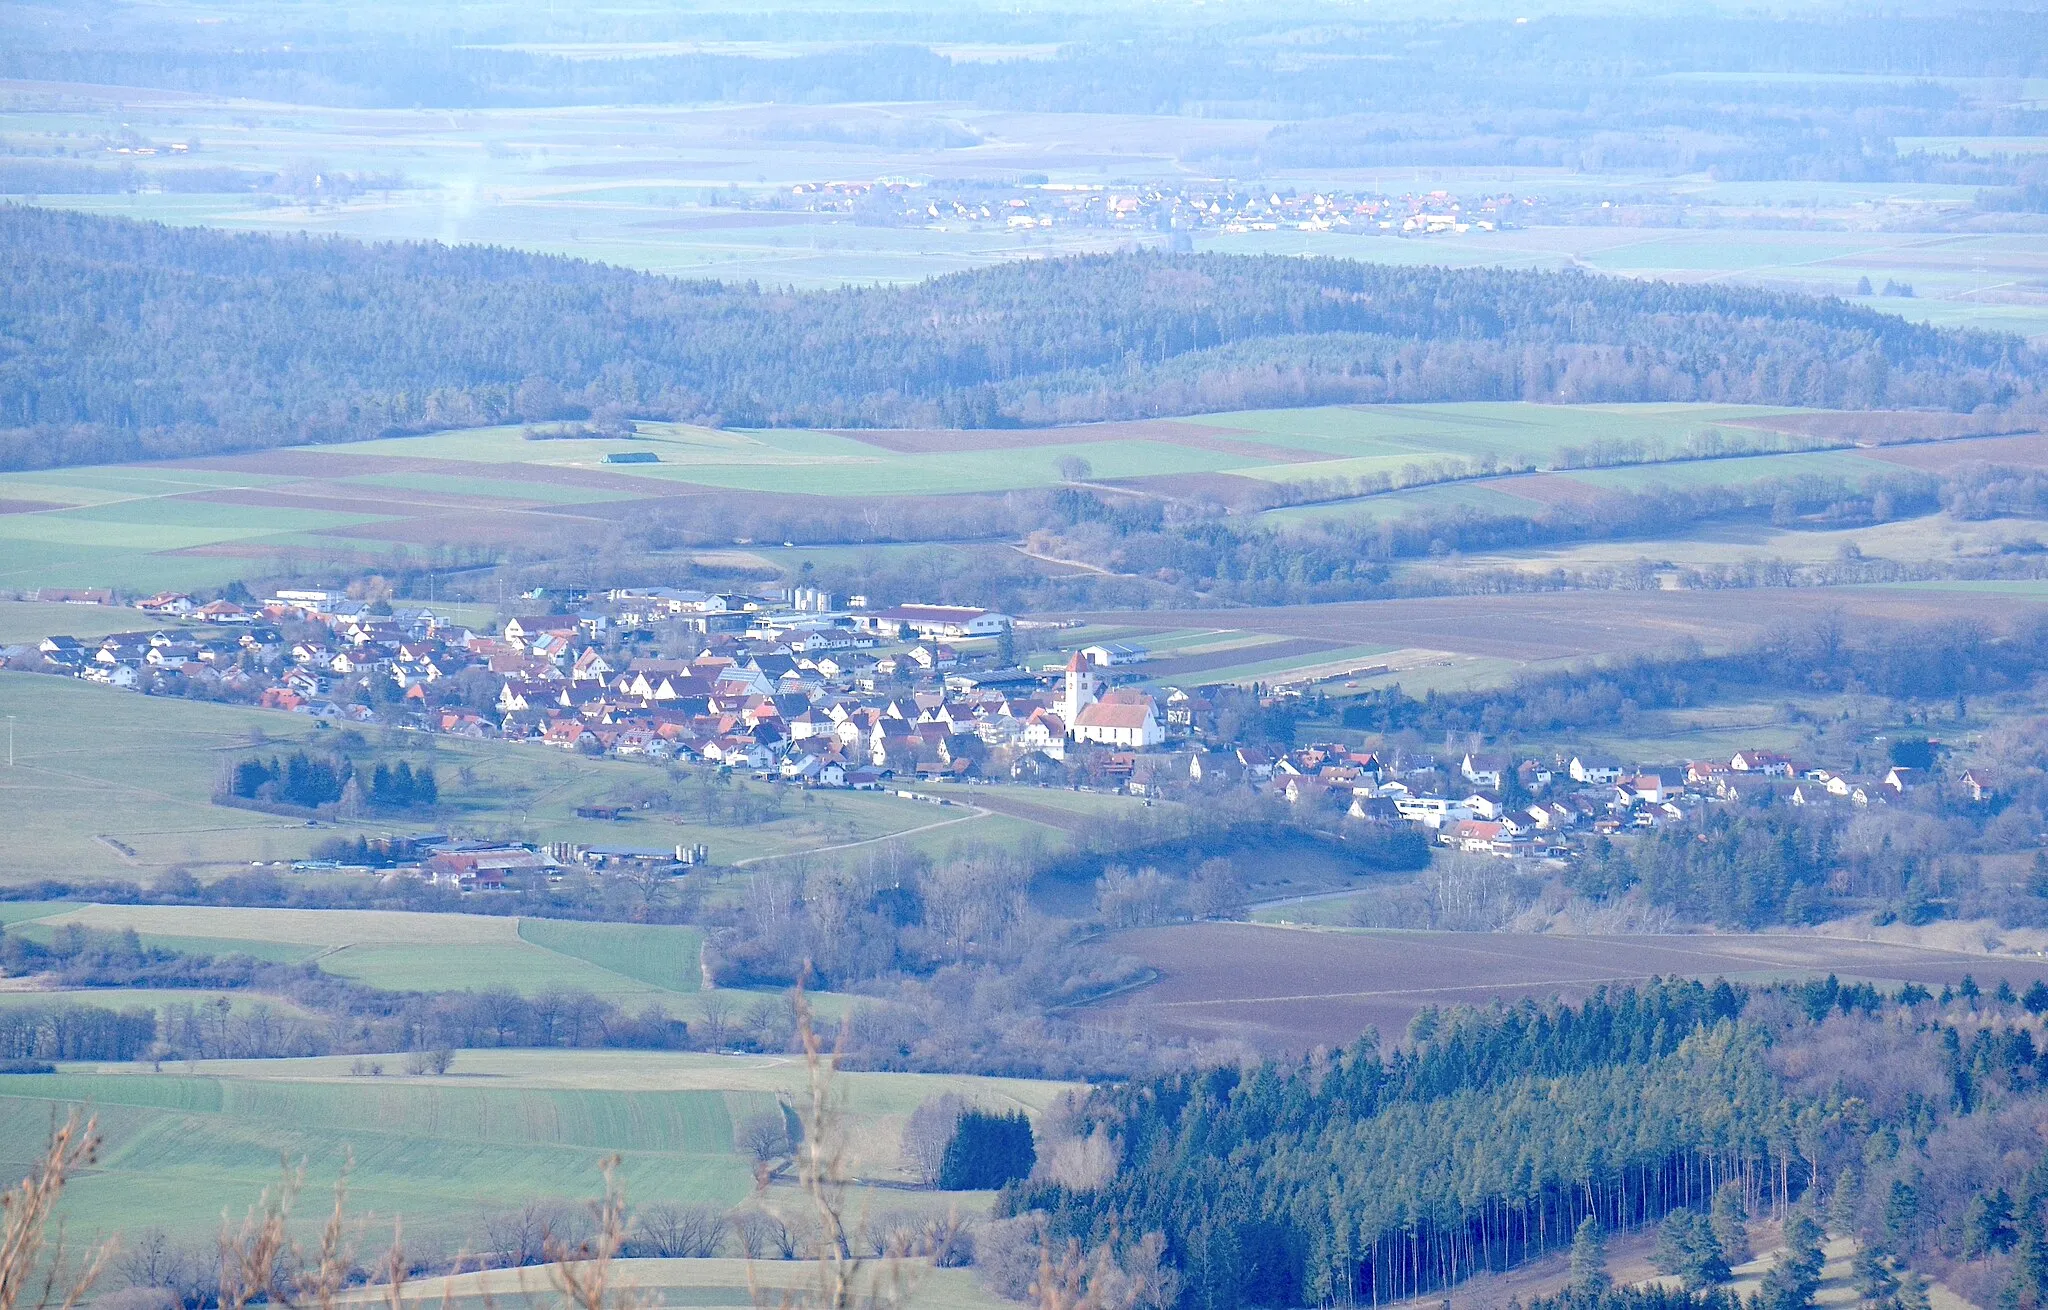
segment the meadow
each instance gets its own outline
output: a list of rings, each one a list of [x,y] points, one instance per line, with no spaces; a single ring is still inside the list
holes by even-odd
[[[280,1158],[305,1163],[307,1193],[300,1213],[320,1217],[330,1189],[346,1168],[351,1210],[384,1226],[402,1217],[406,1234],[431,1243],[473,1240],[479,1217],[535,1200],[574,1201],[597,1194],[600,1161],[617,1153],[621,1178],[636,1205],[668,1201],[737,1205],[755,1190],[750,1165],[736,1141],[736,1127],[800,1094],[807,1078],[800,1059],[626,1052],[462,1051],[446,1075],[402,1075],[399,1057],[384,1057],[381,1076],[356,1075],[354,1057],[256,1061],[202,1061],[163,1066],[67,1066],[55,1075],[0,1075],[0,1165],[23,1164],[56,1115],[81,1106],[97,1115],[108,1144],[97,1167],[67,1189],[66,1204],[73,1235],[162,1227],[180,1240],[208,1239],[226,1208],[233,1215],[278,1180]],[[950,1204],[978,1208],[987,1194],[921,1194],[896,1190],[910,1176],[898,1149],[904,1121],[926,1097],[951,1092],[992,1108],[1041,1112],[1065,1089],[1064,1084],[967,1076],[846,1073],[834,1079],[846,1114],[855,1213]],[[790,1204],[786,1181],[764,1198],[773,1209]]]
[[[46,914],[16,924],[10,931],[43,941],[68,923],[102,931],[135,930],[146,945],[217,955],[246,954],[284,964],[312,960],[325,971],[385,990],[434,992],[505,987],[527,994],[550,989],[581,989],[633,1007],[653,1001],[672,1002],[701,990],[701,931],[679,926],[534,920],[503,916],[382,911],[50,904]]]

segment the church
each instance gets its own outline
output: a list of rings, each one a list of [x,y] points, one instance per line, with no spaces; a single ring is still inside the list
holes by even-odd
[[[1143,749],[1161,744],[1165,738],[1164,724],[1152,695],[1134,690],[1102,690],[1102,681],[1092,664],[1077,651],[1067,666],[1057,713],[1068,726],[1068,735],[1074,741],[1126,749]]]

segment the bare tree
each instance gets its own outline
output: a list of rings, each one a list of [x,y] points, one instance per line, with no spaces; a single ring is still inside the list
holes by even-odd
[[[714,1049],[724,1046],[731,1032],[731,1021],[733,1006],[730,997],[719,991],[714,990],[705,994],[700,1005],[701,1025],[704,1043]]]
[[[749,1116],[739,1126],[738,1141],[741,1149],[755,1164],[757,1171],[791,1154],[792,1150],[786,1117],[778,1107],[773,1111],[765,1110]]]
[[[772,1247],[776,1246],[785,1227],[777,1217],[761,1209],[749,1208],[736,1211],[729,1217],[729,1224],[737,1239],[745,1259],[754,1260],[762,1259]]]
[[[577,1217],[560,1204],[533,1200],[515,1210],[486,1214],[481,1226],[489,1254],[500,1266],[523,1267],[549,1262],[551,1248],[575,1245],[581,1225]]]
[[[730,1221],[712,1206],[662,1203],[642,1209],[638,1217],[639,1246],[645,1247],[645,1254],[662,1258],[711,1258],[719,1254]]]
[[[910,1115],[903,1132],[902,1147],[905,1160],[914,1175],[923,1186],[936,1187],[944,1157],[967,1106],[963,1098],[953,1092],[926,1099]]]

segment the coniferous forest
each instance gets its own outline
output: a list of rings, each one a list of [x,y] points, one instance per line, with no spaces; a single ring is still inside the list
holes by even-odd
[[[1590,1219],[1598,1231],[1625,1232],[1678,1213],[1688,1229],[1764,1211],[1825,1215],[1830,1232],[1856,1234],[1875,1258],[1925,1258],[1964,1244],[1982,1195],[2002,1195],[2020,1233],[2037,1230],[2048,1195],[2048,1162],[2013,1134],[2042,1108],[2048,1061],[2035,1047],[2023,1008],[2005,988],[1995,1001],[1966,981],[1961,998],[1910,986],[1895,998],[1832,979],[1774,990],[1673,981],[1597,994],[1587,1002],[1422,1012],[1401,1049],[1383,1050],[1373,1038],[1310,1059],[1176,1073],[1095,1090],[1073,1131],[1102,1131],[1114,1144],[1117,1166],[1080,1186],[1046,1178],[1005,1189],[1000,1209],[1013,1215],[1042,1214],[1050,1235],[1091,1245],[1157,1232],[1180,1279],[1179,1306],[1376,1304],[1428,1296],[1472,1276],[1570,1246]],[[2023,1259],[2010,1272],[2013,1303],[2035,1304],[2043,1276]],[[2011,1238],[1992,1236],[1974,1248],[2002,1273]]]
[[[1448,400],[1715,401],[1852,408],[1931,407],[1963,411],[2009,403],[2040,387],[2041,361],[2018,337],[1930,328],[1837,301],[1723,285],[1681,285],[1566,273],[1390,267],[1333,259],[1130,253],[1037,261],[942,277],[915,286],[798,292],[664,278],[580,261],[487,248],[222,234],[14,206],[0,211],[0,274],[11,292],[0,312],[0,468],[188,455],[517,420],[610,414],[760,426],[1000,426],[1221,410],[1263,404]]]

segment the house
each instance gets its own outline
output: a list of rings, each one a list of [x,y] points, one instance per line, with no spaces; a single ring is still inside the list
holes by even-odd
[[[1570,762],[1568,772],[1573,780],[1582,784],[1601,785],[1618,782],[1622,776],[1622,768],[1618,763],[1593,757],[1575,755]]]
[[[1195,783],[1228,784],[1242,781],[1244,777],[1244,768],[1233,756],[1225,754],[1211,754],[1197,751],[1189,756],[1189,779]]]
[[[1496,843],[1507,835],[1501,822],[1468,819],[1453,823],[1443,835],[1444,840],[1456,846],[1462,852],[1476,854],[1493,854]]]
[[[1483,820],[1493,821],[1501,819],[1504,813],[1504,808],[1499,801],[1488,795],[1475,793],[1466,797],[1461,804],[1476,817]]]
[[[1905,794],[1926,784],[1928,780],[1927,772],[1920,768],[1904,766],[1894,766],[1888,771],[1883,780],[1883,785],[1898,794]]]
[[[1795,771],[1789,758],[1772,752],[1749,750],[1739,752],[1732,757],[1728,767],[1735,772],[1751,772],[1774,776],[1791,777]]]
[[[1445,824],[1465,821],[1474,817],[1469,810],[1440,796],[1395,796],[1394,801],[1397,811],[1403,819],[1434,829],[1441,829]]]
[[[1389,798],[1370,796],[1355,793],[1347,813],[1350,818],[1367,822],[1389,824],[1399,821],[1402,817],[1395,802]]]
[[[243,624],[251,621],[251,617],[243,607],[225,600],[217,600],[199,608],[196,612],[198,617],[203,621],[211,623],[234,624]]]
[[[940,638],[993,637],[1010,628],[1012,620],[1006,615],[972,607],[918,604],[907,604],[853,616],[854,623],[859,630],[891,637],[906,628],[918,638]]]
[[[1478,787],[1491,790],[1499,790],[1510,765],[1505,755],[1491,753],[1467,753],[1461,762],[1461,772],[1465,780]]]
[[[517,617],[507,620],[503,630],[503,639],[516,646],[525,647],[546,633],[573,639],[579,630],[579,621],[575,616],[555,614]]]
[[[1681,795],[1687,786],[1687,774],[1685,769],[1674,767],[1661,767],[1642,770],[1626,783],[1635,798],[1656,806]]]
[[[1122,666],[1143,663],[1149,659],[1149,651],[1145,647],[1122,643],[1103,643],[1083,648],[1080,653],[1090,662],[1100,667]]]
[[[136,603],[136,608],[148,614],[161,617],[178,617],[191,613],[195,607],[189,595],[167,592],[161,593]]]
[[[1993,789],[1985,779],[1985,774],[1973,769],[1964,772],[1960,780],[1961,784],[1970,796],[1973,802],[1982,803],[1993,797]]]

